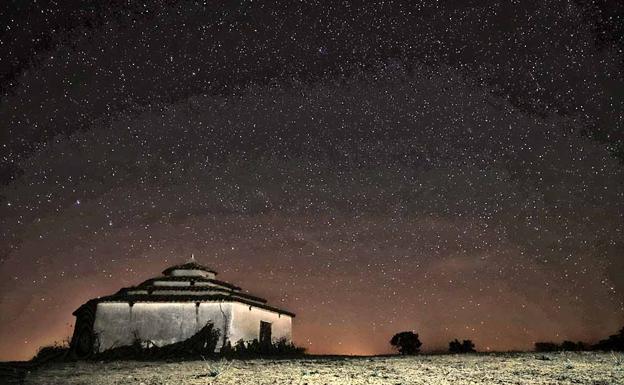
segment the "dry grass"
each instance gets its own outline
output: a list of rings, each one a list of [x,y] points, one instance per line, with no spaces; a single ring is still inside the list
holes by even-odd
[[[116,362],[100,363],[88,362],[51,364],[29,374],[26,379],[26,384],[84,384],[102,385],[125,384],[161,385],[220,384],[320,384],[455,384],[557,384],[624,385],[624,355],[620,353],[551,353],[547,354],[519,353],[515,354],[459,355],[423,355],[411,357],[312,358],[281,360],[161,362]]]

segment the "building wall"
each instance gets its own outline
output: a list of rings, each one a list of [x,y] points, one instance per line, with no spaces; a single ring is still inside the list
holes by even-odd
[[[239,340],[249,341],[255,339],[259,339],[260,325],[260,321],[271,322],[272,340],[275,341],[285,337],[288,341],[292,340],[292,317],[256,307],[238,303],[231,303],[231,317],[229,331],[229,340],[233,346]]]
[[[227,338],[233,344],[240,340],[248,341],[259,339],[260,321],[270,322],[273,341],[283,338],[292,340],[292,317],[256,307],[234,302],[230,303],[215,302],[201,303],[198,308],[194,302],[176,303],[135,303],[132,307],[127,303],[104,303],[97,304],[94,328],[98,341],[96,348],[101,352],[111,348],[133,344],[135,337],[145,341],[150,341],[159,346],[165,345],[185,340],[195,334],[211,320],[222,335],[216,349],[222,347],[223,339]]]
[[[131,344],[136,337],[142,340],[148,340],[160,346],[182,341],[192,336],[210,321],[221,331],[221,342],[217,344],[220,348],[224,333],[225,322],[231,320],[231,303],[201,303],[198,308],[194,302],[188,303],[135,303],[132,307],[127,303],[98,303],[94,325],[94,331],[98,337],[100,352],[115,347]]]

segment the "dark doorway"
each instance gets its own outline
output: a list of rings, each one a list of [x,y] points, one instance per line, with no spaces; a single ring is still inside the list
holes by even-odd
[[[259,341],[262,346],[267,346],[271,344],[271,333],[272,335],[271,327],[271,323],[263,321],[260,321],[260,328]]]

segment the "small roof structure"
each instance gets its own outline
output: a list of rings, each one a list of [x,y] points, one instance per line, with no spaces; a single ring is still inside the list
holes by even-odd
[[[208,267],[201,265],[193,260],[183,264],[176,265],[169,267],[161,273],[166,276],[171,275],[177,270],[183,270],[181,271],[189,270],[204,271],[202,272],[211,273],[217,275],[218,273],[214,270]]]

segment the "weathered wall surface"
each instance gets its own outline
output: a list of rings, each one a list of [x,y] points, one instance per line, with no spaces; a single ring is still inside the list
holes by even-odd
[[[98,303],[93,331],[98,335],[100,352],[113,347],[128,345],[134,341],[135,336],[142,340],[148,340],[160,346],[184,340],[192,336],[210,321],[221,331],[221,342],[217,344],[220,348],[224,333],[224,325],[231,323],[231,303],[200,303],[199,307],[194,303],[136,303],[132,307],[127,303]]]
[[[195,334],[208,322],[213,322],[215,328],[220,329],[221,337],[216,349],[222,346],[223,339],[227,337],[233,345],[240,339],[247,341],[259,339],[260,321],[271,322],[272,337],[274,341],[281,338],[292,339],[292,317],[276,313],[252,306],[238,303],[200,303],[199,307],[193,302],[187,303],[135,303],[132,307],[127,303],[98,303],[94,327],[99,342],[97,346],[99,352],[115,347],[132,344],[135,338],[151,341],[157,345],[161,346],[185,340]]]
[[[281,338],[292,339],[292,317],[251,306],[239,303],[231,303],[232,314],[229,335],[229,339],[233,346],[237,341],[242,340],[247,341],[255,339],[259,339],[260,325],[260,321],[271,322],[272,338],[275,341]]]

